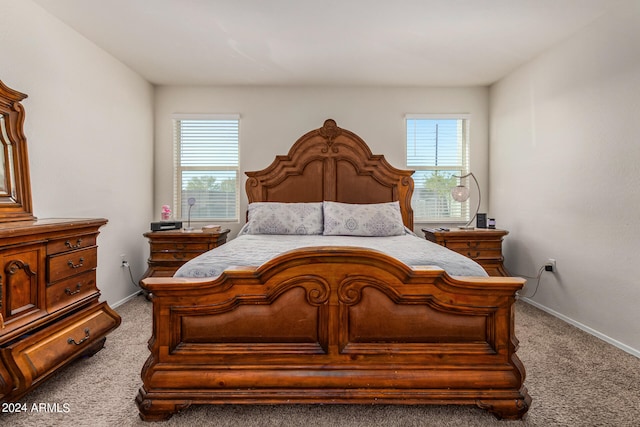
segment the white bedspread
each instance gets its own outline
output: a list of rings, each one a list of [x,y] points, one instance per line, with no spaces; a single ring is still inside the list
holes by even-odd
[[[412,234],[408,234],[397,236],[379,237],[332,236],[312,235],[241,235],[221,246],[205,253],[186,263],[176,272],[175,277],[216,277],[229,266],[258,266],[284,252],[304,247],[325,246],[354,246],[375,249],[392,256],[410,266],[438,266],[451,275],[466,276],[488,276],[483,268],[474,261],[448,249]]]

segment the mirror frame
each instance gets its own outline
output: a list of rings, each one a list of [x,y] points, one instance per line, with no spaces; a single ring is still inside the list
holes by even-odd
[[[29,165],[27,149],[27,142],[23,129],[25,114],[21,101],[28,96],[10,88],[0,81],[0,114],[4,119],[6,134],[12,146],[10,151],[0,142],[1,150],[0,162],[12,161],[14,165],[4,164],[6,194],[0,195],[0,222],[34,220],[32,204]]]

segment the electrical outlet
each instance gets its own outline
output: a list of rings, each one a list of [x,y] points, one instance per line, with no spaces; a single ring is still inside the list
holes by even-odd
[[[126,267],[128,266],[128,262],[126,258],[126,254],[122,254],[120,255],[121,259],[121,267]]]
[[[547,262],[545,265],[545,271],[554,272],[556,272],[556,260],[551,258],[550,257],[547,261]]]

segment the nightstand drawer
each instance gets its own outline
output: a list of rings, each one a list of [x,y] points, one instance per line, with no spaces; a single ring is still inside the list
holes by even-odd
[[[150,266],[147,272],[149,277],[173,277],[176,271],[181,267],[183,263],[179,263],[181,264],[172,267],[165,264],[158,266]]]
[[[452,250],[465,256],[472,259],[490,259],[501,260],[502,256],[501,249],[492,249],[494,250],[482,249],[467,248],[453,249]]]
[[[190,252],[152,252],[150,259],[152,261],[187,261],[197,256],[206,251]]]
[[[469,250],[492,251],[501,251],[502,246],[502,242],[499,240],[488,241],[484,240],[467,241],[451,240],[445,240],[443,245],[455,251],[460,252]]]
[[[209,243],[205,242],[150,242],[150,250],[152,253],[171,252],[176,252],[193,251],[201,253],[208,250],[212,247]]]

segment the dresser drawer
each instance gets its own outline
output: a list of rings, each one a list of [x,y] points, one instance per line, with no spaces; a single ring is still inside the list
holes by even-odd
[[[95,246],[87,249],[72,251],[48,257],[49,266],[48,271],[48,282],[50,283],[84,272],[97,268],[97,247]]]
[[[81,300],[93,294],[98,292],[96,281],[96,270],[89,271],[55,283],[47,287],[46,294],[46,303],[47,311],[51,313],[72,304],[73,302]]]
[[[97,234],[85,234],[87,235],[74,236],[50,241],[47,247],[47,254],[50,255],[91,247],[96,246]]]
[[[110,331],[120,324],[120,317],[103,302],[79,313],[75,314],[53,326],[27,337],[10,347],[13,359],[17,364],[27,384],[35,379],[43,376],[73,359],[106,335]]]

